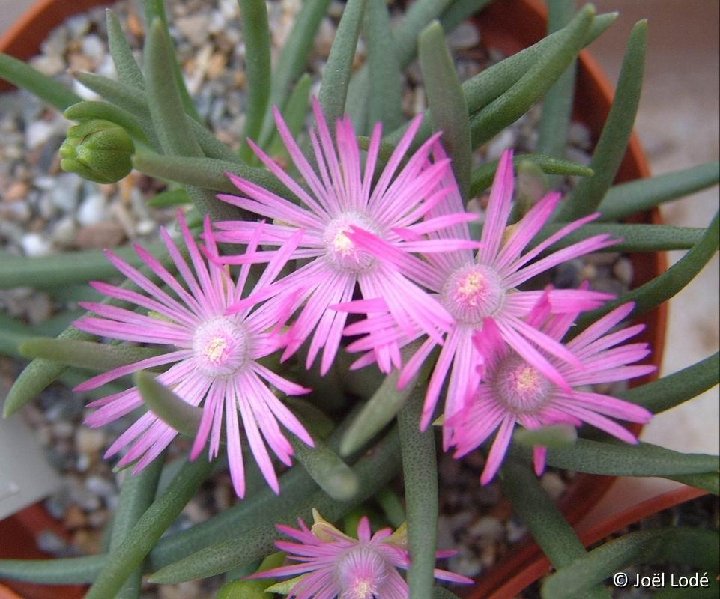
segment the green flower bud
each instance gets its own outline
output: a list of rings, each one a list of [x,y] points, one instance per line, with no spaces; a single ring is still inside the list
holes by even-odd
[[[127,175],[132,169],[131,158],[134,152],[134,144],[127,132],[121,126],[108,121],[96,119],[80,123],[69,128],[66,139],[60,148],[59,153],[61,159],[60,166],[64,171],[76,173],[86,179],[101,183],[110,183],[118,181]]]

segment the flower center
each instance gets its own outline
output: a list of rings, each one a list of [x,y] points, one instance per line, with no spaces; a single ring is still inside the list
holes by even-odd
[[[441,297],[446,307],[452,316],[461,323],[475,325],[480,325],[485,317],[492,315],[501,307],[505,293],[499,277],[493,269],[484,265],[471,264],[462,267],[454,271],[446,282],[441,293]]]
[[[509,410],[517,414],[533,414],[547,404],[552,395],[553,385],[549,380],[517,354],[511,354],[501,360],[494,372],[490,377],[492,385],[496,392],[497,399]]]
[[[376,551],[365,545],[358,545],[346,553],[338,563],[336,572],[338,584],[340,591],[340,599],[372,599],[380,597],[379,593],[383,590],[384,583],[388,575],[388,564],[385,558]]]
[[[351,226],[355,225],[376,234],[377,229],[369,218],[359,212],[347,212],[332,220],[325,229],[324,236],[327,257],[331,264],[339,270],[354,272],[364,271],[372,267],[375,262],[375,258],[366,252],[358,249],[347,234]]]
[[[203,374],[213,377],[221,377],[231,375],[244,365],[248,356],[248,341],[246,333],[243,328],[235,319],[226,317],[218,317],[204,323],[197,328],[193,340],[193,349],[199,368]]]

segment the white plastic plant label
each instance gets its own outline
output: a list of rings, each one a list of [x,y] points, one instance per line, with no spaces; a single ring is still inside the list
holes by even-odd
[[[18,414],[7,420],[0,417],[0,520],[37,501],[50,494],[58,488],[60,481],[58,476],[45,459],[42,449],[27,426]]]

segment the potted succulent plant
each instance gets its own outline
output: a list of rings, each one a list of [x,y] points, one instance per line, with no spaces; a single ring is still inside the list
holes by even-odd
[[[126,476],[107,554],[42,562],[0,561],[0,576],[45,582],[92,582],[88,597],[137,596],[143,566],[155,582],[174,582],[234,571],[224,593],[278,592],[298,596],[453,596],[433,583],[437,507],[436,426],[445,448],[468,454],[495,434],[484,468],[483,484],[497,473],[512,504],[558,569],[585,552],[528,469],[529,462],[603,475],[659,475],[715,489],[718,469],[712,456],[685,456],[653,446],[619,444],[575,430],[585,421],[626,442],[635,436],[607,417],[639,422],[717,383],[713,358],[666,379],[612,394],[584,387],[648,376],[643,343],[624,343],[643,328],[618,325],[629,314],[648,313],[672,296],[717,249],[717,221],[705,231],[667,229],[661,225],[612,223],[717,180],[717,167],[611,188],[630,136],[641,76],[645,25],[633,30],[617,95],[588,168],[559,158],[537,155],[514,159],[522,173],[542,183],[541,172],[584,176],[560,208],[557,194],[513,194],[513,157],[506,151],[497,164],[473,167],[472,151],[506,128],[549,91],[584,46],[613,21],[586,6],[547,38],[460,84],[439,22],[448,28],[475,12],[475,3],[417,2],[391,35],[385,3],[349,0],[342,14],[316,99],[310,102],[302,60],[328,2],[307,2],[271,77],[265,3],[244,0],[247,112],[243,142],[237,152],[218,141],[198,118],[174,60],[163,3],[145,2],[147,33],[140,67],[116,19],[109,15],[110,48],[119,80],[89,74],[77,78],[104,99],[85,101],[18,61],[2,56],[0,73],[78,120],[60,151],[63,168],[103,184],[118,180],[134,169],[184,186],[165,200],[193,206],[177,216],[179,231],[164,230],[159,252],[138,248],[136,257],[107,254],[111,269],[92,255],[76,254],[52,267],[58,282],[125,275],[125,284],[93,283],[107,299],[82,303],[90,313],[55,339],[31,339],[13,329],[24,355],[35,358],[14,384],[4,408],[12,414],[71,366],[89,368],[99,373],[76,387],[80,392],[114,384],[92,407],[88,423],[102,427],[137,409],[145,409],[110,448],[135,475]],[[599,291],[532,286],[553,265],[610,247],[640,254],[652,265],[665,247],[693,248],[668,274],[655,273],[613,302]],[[209,443],[209,457],[226,456],[238,503],[201,525],[160,538],[218,463],[202,456]],[[373,533],[365,517],[343,533],[332,525],[385,487],[402,471],[408,528]],[[407,123],[400,113],[399,68],[413,57],[417,46],[430,112]],[[178,435],[195,439],[188,460],[155,497],[165,450]],[[51,276],[47,264],[12,258],[3,264],[6,280],[20,286]],[[545,102],[546,120],[568,123],[571,84],[561,79]],[[464,211],[464,202],[489,188],[481,234],[477,232],[478,214]],[[368,65],[351,73],[360,30],[368,41]],[[289,467],[293,455],[300,463],[278,477],[268,450]],[[311,104],[315,125],[302,142],[305,116]],[[115,379],[135,373],[134,384],[118,387]],[[654,340],[662,317],[647,321]],[[352,351],[364,352],[351,368],[346,357]],[[463,577],[440,571],[437,577],[457,582]],[[545,520],[531,515],[540,499]],[[408,569],[406,584],[396,568]]]

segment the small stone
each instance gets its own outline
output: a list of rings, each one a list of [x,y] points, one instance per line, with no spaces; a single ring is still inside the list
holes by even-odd
[[[54,244],[60,248],[65,248],[74,244],[77,228],[73,216],[66,216],[56,222],[51,233],[51,237]]]
[[[81,204],[77,214],[78,222],[82,225],[93,225],[103,221],[106,217],[106,204],[105,199],[102,194],[96,193],[85,198]]]
[[[66,545],[65,541],[55,533],[47,530],[44,530],[37,535],[36,540],[38,548],[41,550],[51,554],[56,554],[61,552],[65,549]]]
[[[139,235],[147,235],[151,233],[156,230],[157,226],[155,222],[151,220],[141,220],[136,226],[136,233]]]
[[[105,498],[115,494],[116,492],[115,486],[105,478],[94,475],[88,477],[85,482],[85,486],[88,491],[97,495],[100,497]]]
[[[64,525],[69,529],[75,529],[84,527],[87,522],[87,517],[81,508],[75,504],[68,507],[68,508],[63,519]]]
[[[180,33],[190,41],[193,45],[198,46],[202,44],[206,39],[211,17],[210,14],[201,14],[203,13],[176,19],[175,24]]]
[[[192,599],[203,596],[200,582],[196,581],[189,581],[173,585],[161,585],[158,589],[158,595],[159,599]]]
[[[28,301],[26,305],[26,315],[30,324],[35,325],[48,319],[52,312],[52,303],[47,293],[41,293],[39,292],[34,294]]]
[[[73,213],[76,209],[83,180],[76,173],[63,173],[52,179],[53,183],[49,190],[49,196],[53,204],[61,211],[65,213]],[[36,178],[36,185],[39,185]],[[43,187],[46,182],[43,181]]]
[[[74,430],[74,423],[63,420],[60,420],[52,424],[52,430],[55,437],[59,439],[67,439],[73,436]]]
[[[632,262],[628,259],[624,257],[618,259],[613,266],[613,274],[618,280],[626,285],[630,286],[633,281],[633,269]]]
[[[498,134],[488,143],[487,150],[487,160],[490,161],[499,159],[501,155],[506,149],[515,147],[515,131],[508,128]]]
[[[103,527],[108,522],[109,518],[109,514],[108,510],[101,509],[88,514],[87,519],[87,523],[93,528],[99,529]]]
[[[47,55],[43,54],[35,57],[30,61],[31,65],[42,73],[48,76],[54,76],[62,73],[65,69],[65,64],[61,56],[53,55]]]
[[[89,34],[82,37],[81,47],[84,54],[92,58],[97,63],[99,63],[106,53],[105,48],[105,44],[96,34]]]
[[[447,38],[448,43],[451,48],[462,49],[472,48],[478,44],[480,40],[478,29],[472,22],[466,21],[458,26]]]
[[[78,248],[85,249],[103,249],[117,246],[122,242],[125,237],[125,233],[121,226],[112,222],[101,222],[99,223],[81,228],[77,233],[75,241]]]
[[[52,123],[44,120],[37,120],[30,123],[26,130],[26,144],[29,150],[35,148],[46,142],[52,135],[55,129]]]
[[[507,539],[510,543],[514,543],[518,541],[526,535],[527,531],[525,526],[519,522],[514,520],[511,517],[506,523],[506,535]]]
[[[21,246],[25,255],[31,257],[43,256],[48,255],[52,252],[52,243],[45,236],[38,233],[27,233],[22,236],[21,242]]]
[[[553,500],[557,500],[564,492],[566,488],[566,484],[559,475],[553,472],[547,472],[542,477],[540,482],[542,487],[550,496]]]
[[[581,281],[581,273],[583,269],[583,265],[581,261],[577,260],[571,260],[573,261],[563,263],[557,266],[554,271],[552,277],[555,287],[560,288],[577,288]]]
[[[85,529],[77,530],[72,539],[73,544],[83,553],[88,554],[96,554],[100,552],[102,547],[102,533],[98,531],[94,531]]]
[[[502,539],[505,534],[503,525],[498,519],[488,516],[479,518],[469,529],[468,532],[472,537],[487,540],[496,541]]]
[[[25,199],[29,191],[30,187],[25,181],[16,181],[11,184],[3,195],[2,200],[3,202],[12,203]]]
[[[100,429],[92,429],[85,427],[79,427],[75,433],[75,444],[76,450],[80,453],[89,454],[98,453],[103,449],[105,441],[105,433]]]

